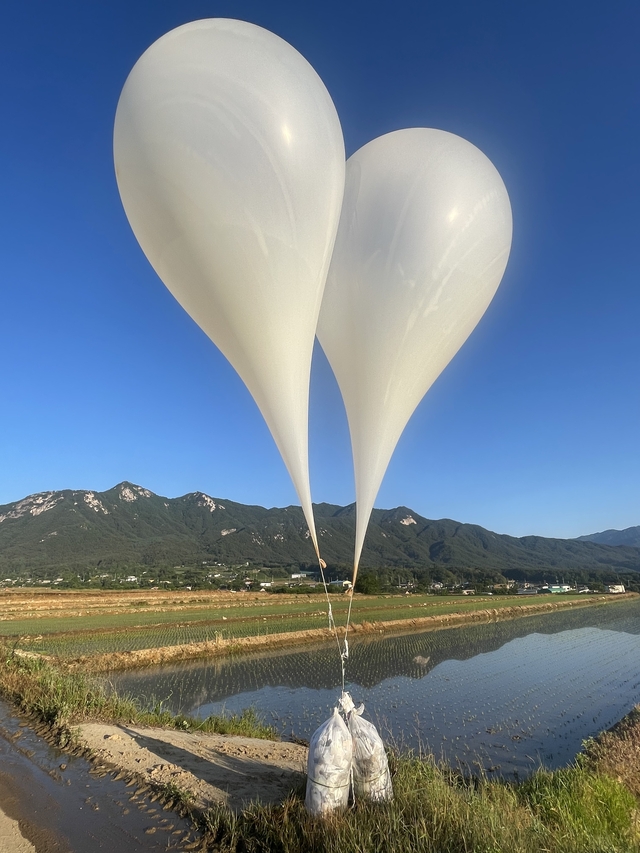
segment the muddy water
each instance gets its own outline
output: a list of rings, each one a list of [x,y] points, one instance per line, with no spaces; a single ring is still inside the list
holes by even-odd
[[[85,759],[71,756],[53,748],[35,734],[25,721],[12,715],[8,706],[0,701],[0,808],[11,818],[18,821],[22,833],[34,846],[38,853],[92,853],[96,851],[113,851],[119,853],[134,853],[189,849],[198,839],[187,822],[148,798],[135,796],[136,785],[127,787],[125,781],[115,781],[110,776],[98,777]]]

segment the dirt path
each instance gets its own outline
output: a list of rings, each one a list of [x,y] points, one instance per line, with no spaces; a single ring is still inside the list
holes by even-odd
[[[236,812],[257,799],[264,803],[280,802],[294,788],[299,787],[305,780],[307,748],[296,744],[250,738],[161,729],[91,723],[81,725],[78,730],[79,740],[91,750],[100,763],[117,770],[142,784],[170,785],[191,795],[189,802],[199,810],[216,803],[224,803]]]
[[[35,853],[35,848],[22,834],[19,827],[18,821],[14,820],[9,817],[0,808],[0,853]]]

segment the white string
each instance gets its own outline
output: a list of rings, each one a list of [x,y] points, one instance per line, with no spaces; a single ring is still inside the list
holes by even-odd
[[[343,673],[343,691],[344,689],[344,672],[345,664],[349,656],[348,633],[350,625],[354,589],[352,586],[349,596],[349,603],[345,628],[343,650],[341,654]]]
[[[325,576],[324,571],[326,564],[320,556],[319,551],[316,550],[320,572],[328,608],[328,619],[329,627],[333,632],[336,640],[341,666],[341,679],[342,691],[344,691],[345,681],[345,658],[343,649],[341,649],[339,636],[333,615],[332,608]],[[346,643],[346,635],[345,640]]]

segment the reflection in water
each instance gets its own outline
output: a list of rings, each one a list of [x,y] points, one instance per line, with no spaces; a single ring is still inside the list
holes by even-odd
[[[630,602],[467,627],[390,637],[366,637],[353,640],[347,674],[350,691],[357,702],[364,701],[368,712],[390,739],[402,747],[432,752],[465,769],[491,768],[490,772],[524,775],[540,763],[554,767],[571,761],[585,739],[618,721],[640,698],[640,602]],[[277,651],[222,660],[192,662],[112,675],[110,681],[121,692],[133,695],[150,704],[160,701],[173,711],[201,717],[223,711],[233,712],[252,705],[287,735],[307,737],[330,713],[339,692],[340,675],[335,643],[294,651]]]

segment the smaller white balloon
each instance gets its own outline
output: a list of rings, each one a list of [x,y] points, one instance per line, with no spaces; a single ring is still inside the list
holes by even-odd
[[[453,134],[435,129],[416,128],[397,131],[371,141],[347,160],[345,195],[335,248],[324,294],[317,335],[341,389],[349,424],[354,464],[357,509],[354,584],[372,507],[400,434],[421,399],[470,334],[493,297],[503,275],[511,246],[512,218],[507,191],[495,167],[477,147]]]

